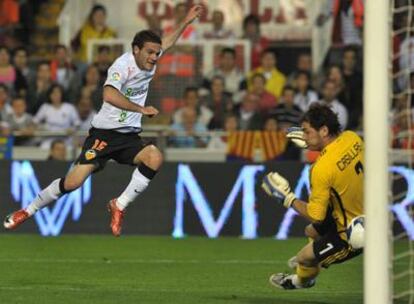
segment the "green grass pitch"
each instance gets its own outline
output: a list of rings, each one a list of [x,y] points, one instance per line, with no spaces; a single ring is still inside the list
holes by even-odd
[[[323,270],[314,288],[306,290],[286,291],[274,288],[268,282],[269,274],[288,270],[286,261],[306,243],[306,239],[293,239],[286,241],[278,241],[266,238],[255,240],[245,240],[223,237],[215,240],[194,237],[178,240],[167,237],[147,237],[125,236],[115,238],[111,236],[81,235],[66,235],[54,238],[44,238],[32,235],[0,234],[0,303],[40,303],[44,304],[53,303],[99,304],[110,303],[223,303],[270,304],[285,303],[317,304],[332,303],[356,304],[363,302],[362,287],[363,278],[361,257],[340,265],[335,265],[327,270]]]

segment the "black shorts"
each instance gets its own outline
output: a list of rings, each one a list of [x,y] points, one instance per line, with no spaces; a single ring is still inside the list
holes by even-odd
[[[153,142],[149,142],[145,143],[137,133],[122,133],[110,130],[91,128],[89,131],[89,135],[85,140],[81,153],[76,162],[80,164],[93,164],[97,166],[96,171],[102,170],[108,160],[112,159],[119,163],[124,164],[134,165],[134,157],[145,147]]]
[[[363,250],[355,250],[349,245],[347,241],[341,238],[340,234],[344,234],[344,231],[337,231],[337,226],[334,218],[333,218],[331,210],[328,210],[326,218],[320,223],[313,223],[312,225],[321,237],[313,242],[313,251],[316,258],[322,267],[327,268],[332,264],[337,264],[353,258],[361,254]]]
[[[313,228],[317,231],[320,236],[323,236],[333,231],[336,231],[336,223],[330,211],[328,210],[326,218],[321,222],[319,223],[314,223],[312,224]]]

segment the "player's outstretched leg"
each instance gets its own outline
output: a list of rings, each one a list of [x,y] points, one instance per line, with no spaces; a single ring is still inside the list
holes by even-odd
[[[70,192],[78,188],[94,169],[94,165],[76,165],[68,174],[65,178],[60,178],[55,180],[47,187],[40,192],[35,198],[25,209],[21,209],[6,216],[3,224],[5,228],[10,230],[16,228],[42,208],[58,199],[62,195]]]
[[[122,224],[126,209],[130,203],[134,201],[147,187],[151,180],[153,179],[162,163],[162,155],[158,148],[153,145],[149,145],[140,151],[134,158],[133,163],[138,165],[138,166],[133,173],[129,184],[119,197],[110,201],[108,205],[108,209],[111,214],[111,220],[110,227],[114,236],[120,236],[122,229]]]

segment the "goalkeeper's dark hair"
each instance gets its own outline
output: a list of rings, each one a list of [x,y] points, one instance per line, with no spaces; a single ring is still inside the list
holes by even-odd
[[[337,114],[333,112],[329,106],[318,103],[313,103],[308,110],[303,116],[301,120],[303,122],[308,122],[314,129],[318,130],[324,126],[328,127],[329,135],[333,136],[338,135],[341,131],[341,127],[338,118]]]
[[[136,45],[139,49],[143,49],[142,48],[146,42],[151,42],[155,43],[162,44],[162,41],[160,36],[152,31],[148,30],[143,30],[135,34],[132,43],[132,50]]]

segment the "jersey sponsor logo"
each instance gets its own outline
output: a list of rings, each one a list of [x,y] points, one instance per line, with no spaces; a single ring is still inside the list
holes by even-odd
[[[138,88],[127,88],[125,94],[125,95],[127,98],[139,95],[141,95],[147,92],[148,91],[148,87],[142,87]]]
[[[343,172],[362,151],[362,147],[360,143],[356,142],[352,147],[352,148],[347,151],[336,164],[338,169]]]
[[[111,74],[111,80],[114,81],[120,81],[121,77],[120,73],[116,72],[115,72]]]
[[[91,149],[89,150],[87,150],[85,154],[86,161],[87,159],[88,161],[94,159],[96,156],[97,155],[95,150]]]

